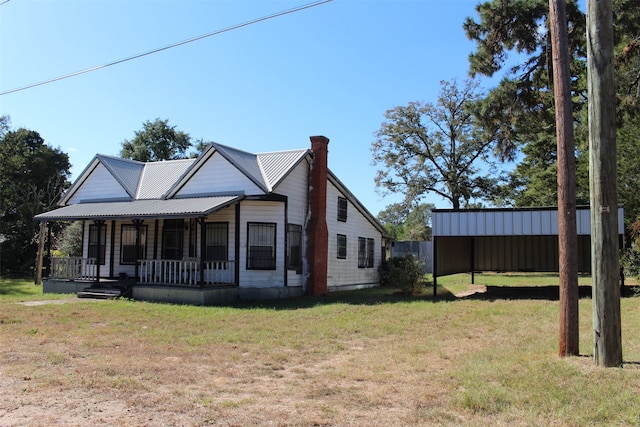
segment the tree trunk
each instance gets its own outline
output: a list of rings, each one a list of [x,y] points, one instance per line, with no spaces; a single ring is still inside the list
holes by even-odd
[[[616,137],[615,128],[616,114],[613,51],[613,17],[611,0],[587,0],[587,46],[589,109],[590,186],[591,206],[591,237],[594,341],[594,358],[597,365],[607,367],[622,366],[622,356],[619,276],[617,194],[616,179]]]
[[[579,297],[578,278],[578,255],[576,212],[575,149],[572,108],[566,9],[565,0],[549,0],[553,58],[554,94],[556,111],[557,163],[559,270],[560,310],[559,333],[559,356],[579,355],[579,346],[578,301]]]

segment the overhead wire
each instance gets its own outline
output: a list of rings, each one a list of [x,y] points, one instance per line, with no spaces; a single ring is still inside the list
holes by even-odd
[[[314,2],[278,12],[238,24],[195,37],[155,49],[114,61],[75,72],[52,78],[39,82],[0,92],[0,96],[13,93],[48,84],[109,67],[156,53],[200,40],[251,25],[278,17],[297,12],[331,2],[333,0],[320,0]]]

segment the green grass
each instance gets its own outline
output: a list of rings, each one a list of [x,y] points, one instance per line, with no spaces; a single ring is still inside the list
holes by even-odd
[[[434,425],[640,425],[640,339],[640,297],[621,299],[624,368],[597,369],[592,362],[591,298],[580,298],[580,357],[558,358],[558,302],[551,299],[458,299],[451,297],[450,288],[469,286],[467,274],[438,279],[442,287],[436,300],[429,293],[413,296],[382,288],[227,307],[197,307],[116,300],[27,307],[16,302],[38,296],[29,281],[0,281],[0,347],[6,391],[0,399],[0,407],[10,407],[9,397],[18,398],[23,408],[48,408],[49,416],[75,424],[100,421],[78,410],[75,399],[65,404],[61,396],[78,396],[83,402],[100,401],[103,409],[125,405],[128,409],[108,420],[112,424],[154,424],[148,420],[159,419],[174,425]],[[549,286],[558,277],[484,274],[476,276],[476,282],[492,286]],[[9,424],[0,411],[0,425]]]
[[[0,301],[19,300],[23,298],[35,297],[42,298],[42,286],[37,286],[25,279],[8,279],[0,278]]]
[[[558,273],[499,273],[485,272],[483,273],[475,273],[474,278],[475,285],[481,285],[499,287],[532,287],[555,286],[559,285]],[[471,274],[462,273],[453,275],[438,277],[437,282],[440,290],[447,292],[456,293],[470,289],[471,282]],[[587,275],[579,275],[578,280],[579,286],[591,286],[591,276]],[[429,274],[428,280],[431,285],[433,280]]]

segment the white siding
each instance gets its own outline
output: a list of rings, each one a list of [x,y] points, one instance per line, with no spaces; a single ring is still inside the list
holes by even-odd
[[[241,213],[239,242],[240,248],[240,287],[257,287],[261,288],[272,287],[279,287],[284,286],[285,252],[285,235],[286,227],[284,223],[284,210],[285,204],[281,202],[247,201],[241,202]],[[276,223],[276,270],[247,270],[247,222]]]
[[[212,193],[226,193],[243,192],[248,195],[257,195],[265,193],[245,175],[218,153],[216,153],[196,172],[178,193],[177,196],[182,196]]]
[[[300,225],[304,228],[308,210],[308,192],[309,166],[307,162],[303,160],[274,190],[274,192],[288,197],[288,223]],[[303,286],[304,274],[297,274],[295,270],[289,270],[287,276],[288,286]]]
[[[108,170],[100,163],[71,198],[67,204],[77,204],[84,200],[104,200],[118,198],[131,198],[128,194]]]
[[[347,214],[347,222],[337,221],[337,213],[338,197],[346,197],[332,184],[328,182],[327,195],[327,222],[329,237],[328,248],[328,279],[327,283],[329,287],[356,285],[376,284],[379,282],[377,269],[380,263],[382,247],[381,234],[355,207],[352,203],[348,201]],[[374,238],[374,268],[358,268],[358,237]],[[337,234],[347,235],[347,259],[337,259]]]

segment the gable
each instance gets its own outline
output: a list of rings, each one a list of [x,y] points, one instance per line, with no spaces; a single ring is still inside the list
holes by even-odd
[[[237,193],[243,193],[249,195],[260,195],[265,194],[263,190],[259,188],[256,184],[221,155],[216,152],[201,165],[176,193],[174,197],[181,197],[206,194]]]
[[[90,200],[96,201],[99,200],[112,200],[114,199],[127,200],[131,199],[128,193],[107,169],[103,164],[98,164],[89,175],[81,184],[79,188],[75,191],[67,203],[70,204],[75,204]]]

